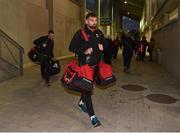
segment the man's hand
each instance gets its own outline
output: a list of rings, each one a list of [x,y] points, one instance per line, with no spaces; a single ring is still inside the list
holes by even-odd
[[[87,54],[91,54],[93,51],[93,49],[92,48],[88,48],[85,52],[86,56]]]
[[[99,50],[101,51],[105,50],[104,49],[102,44],[98,44]]]

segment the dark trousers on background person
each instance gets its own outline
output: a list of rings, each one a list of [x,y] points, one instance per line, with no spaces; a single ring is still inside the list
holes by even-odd
[[[50,59],[48,58],[44,59],[43,60],[41,66],[41,75],[46,82],[47,83],[49,83],[50,75]]]
[[[153,60],[153,56],[152,58],[153,54],[152,56],[153,52],[154,51],[149,51],[150,59],[151,62]]]
[[[145,56],[144,52],[138,52],[137,59],[135,60],[140,61],[144,61]]]
[[[129,69],[130,67],[132,57],[130,56],[123,56],[123,60],[124,68]]]
[[[117,46],[115,46],[114,49],[113,54],[113,58],[116,59],[117,59],[119,47]]]
[[[133,52],[132,49],[125,49],[124,47],[122,54],[123,59],[124,71],[128,70],[130,68],[131,60],[133,56]]]

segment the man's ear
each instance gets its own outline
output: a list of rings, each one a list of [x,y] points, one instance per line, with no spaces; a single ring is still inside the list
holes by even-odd
[[[88,24],[88,20],[85,20],[85,23]]]

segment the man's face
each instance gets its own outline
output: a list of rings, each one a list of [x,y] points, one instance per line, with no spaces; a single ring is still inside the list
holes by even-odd
[[[91,28],[92,29],[96,29],[97,23],[97,18],[95,17],[89,17],[86,21],[87,26]]]
[[[54,39],[54,33],[49,33],[48,36],[49,39],[52,40]]]

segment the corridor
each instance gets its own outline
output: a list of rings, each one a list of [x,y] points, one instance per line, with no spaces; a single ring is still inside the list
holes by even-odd
[[[78,109],[77,104],[79,98],[78,94],[73,94],[65,90],[62,86],[60,80],[65,65],[72,59],[60,60],[62,70],[60,74],[51,78],[52,85],[49,87],[45,87],[43,82],[40,78],[39,67],[37,66],[26,68],[23,76],[2,82],[0,85],[0,131],[75,131],[130,131],[180,131],[180,100],[180,84],[161,66],[156,63],[145,61],[144,63],[138,62],[133,59],[131,74],[126,74],[122,72],[121,56],[119,55],[118,59],[113,61],[113,69],[114,73],[117,78],[117,81],[115,85],[105,89],[101,89],[96,86],[94,90],[93,100],[95,111],[102,123],[102,126],[95,128],[92,127],[88,116]],[[173,98],[163,98],[158,101],[168,102],[169,104],[155,102],[148,99],[149,98],[155,99],[160,98],[160,96],[152,98],[150,94],[159,94],[171,96]],[[133,85],[138,85],[137,87]]]
[[[107,132],[148,132],[167,132],[173,131],[180,132],[180,45],[180,0],[0,0],[0,41],[0,131],[13,132],[64,132]],[[112,59],[112,64],[113,72],[117,80],[114,84],[105,88],[94,85],[94,89],[92,97],[94,112],[91,103],[90,93],[84,95],[81,102],[79,102],[80,94],[68,90],[63,87],[60,81],[65,67],[70,61],[74,59],[74,54],[83,58],[82,61],[89,65],[95,61],[92,65],[98,64],[102,54],[108,63]],[[49,62],[58,61],[59,59],[61,66],[61,72],[57,75],[50,78],[50,87],[48,75],[53,71],[49,69]],[[139,55],[139,59],[143,61],[146,52],[150,55],[152,62],[148,56],[144,62],[137,62],[134,54],[129,73],[129,65],[130,57],[134,51]],[[87,106],[87,110],[90,116],[80,111],[78,107],[78,102]],[[128,60],[122,64],[122,48]],[[40,71],[40,66],[34,64],[37,62],[42,65],[42,74]],[[116,58],[119,49],[119,54],[117,60],[110,57]],[[40,75],[46,80],[46,85],[44,82]],[[82,34],[84,30],[86,34]],[[83,63],[79,60],[79,64]],[[92,126],[99,126],[95,128]]]

